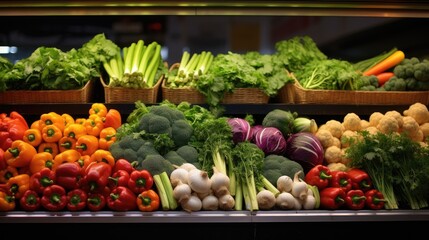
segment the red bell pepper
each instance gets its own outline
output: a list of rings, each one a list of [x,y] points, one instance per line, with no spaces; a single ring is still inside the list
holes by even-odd
[[[67,204],[66,206],[69,211],[79,211],[83,210],[86,206],[87,204],[87,200],[88,196],[86,192],[82,189],[77,189],[79,188],[71,190],[67,194]]]
[[[320,207],[324,209],[328,209],[333,210],[338,209],[344,205],[345,203],[346,194],[342,188],[338,187],[326,187],[320,191]]]
[[[131,172],[135,170],[136,165],[138,165],[138,163],[137,161],[133,162],[130,163],[128,160],[124,159],[117,159],[113,168],[112,171],[115,172],[119,170],[124,170],[131,174]]]
[[[366,201],[365,193],[362,190],[358,189],[353,189],[346,192],[345,204],[348,209],[357,210],[363,209],[365,207]]]
[[[19,200],[19,202],[20,208],[26,211],[35,211],[41,208],[41,202],[39,194],[34,190],[30,189],[26,190],[23,195]]]
[[[355,189],[360,189],[365,192],[366,191],[372,189],[372,182],[370,176],[364,170],[357,168],[352,168],[347,171],[347,172],[349,176],[352,181],[352,188]]]
[[[384,197],[383,193],[376,189],[372,189],[365,192],[366,201],[365,202],[366,207],[373,210],[378,210],[384,208],[385,202],[387,201]]]
[[[112,166],[105,162],[99,161],[101,162],[92,162],[85,170],[82,186],[86,191],[92,192],[103,191],[106,186],[107,186],[109,181],[109,177],[111,176]]]
[[[109,177],[109,184],[108,184],[110,189],[113,189],[118,186],[124,186],[128,187],[128,183],[130,179],[130,174],[125,170],[118,170],[115,172],[113,172],[112,176]]]
[[[341,187],[346,193],[350,190],[352,189],[352,181],[349,176],[347,172],[343,171],[331,171],[332,178],[330,182],[329,186],[334,187]]]
[[[128,184],[128,188],[130,188],[135,194],[139,194],[144,191],[151,189],[153,185],[154,181],[152,176],[148,170],[142,169],[140,170],[135,170],[130,174],[130,178]]]
[[[113,189],[111,193],[107,199],[107,204],[108,208],[114,211],[129,211],[137,209],[137,197],[135,193],[130,189],[126,187],[122,186],[119,186],[114,189]]]
[[[56,184],[57,184],[63,187],[68,191],[73,189],[80,188],[83,175],[80,165],[76,162],[67,162],[61,164],[57,167],[55,171],[56,177]]]
[[[106,205],[106,197],[101,193],[91,193],[91,192],[86,195],[88,195],[87,200],[87,208],[91,211],[100,211],[104,209]]]
[[[22,140],[24,136],[24,132],[29,128],[28,124],[21,114],[13,110],[8,116],[4,113],[0,114],[0,148],[6,151],[11,145],[13,141],[18,140]]]
[[[35,173],[30,176],[30,189],[35,190],[38,194],[42,194],[44,190],[46,187],[54,184],[56,179],[55,172],[53,171],[49,168],[46,167]]]
[[[330,183],[332,177],[330,169],[327,166],[319,164],[310,169],[305,176],[304,181],[308,184],[318,187],[319,191],[327,187]]]
[[[55,184],[52,185],[47,187],[46,187],[41,198],[41,204],[46,210],[53,211],[58,211],[62,210],[66,207],[67,203],[67,196],[66,191],[62,186]]]

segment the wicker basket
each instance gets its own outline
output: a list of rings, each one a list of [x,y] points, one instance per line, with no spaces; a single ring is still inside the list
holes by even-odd
[[[163,82],[161,86],[162,92],[162,98],[163,100],[167,100],[172,103],[177,104],[178,104],[184,101],[188,102],[192,104],[202,104],[206,103],[206,101],[205,96],[196,89],[191,87],[168,87],[166,82],[168,78],[164,78]],[[169,68],[169,72],[171,72],[175,69],[179,67],[180,65],[179,63],[175,63]]]
[[[74,90],[12,90],[8,91],[0,92],[0,103],[3,104],[39,103],[87,103],[92,101],[93,91],[95,80],[89,80],[83,88]]]
[[[221,103],[228,104],[259,104],[268,103],[270,97],[261,90],[257,88],[237,88],[231,93],[227,93],[222,100]],[[206,99],[204,95],[197,90],[193,88],[188,87],[172,88],[167,87],[164,80],[162,87],[162,98],[168,100],[173,103],[179,103],[183,101],[186,101],[193,104],[201,104],[206,103]],[[171,66],[169,70],[170,72],[179,67],[180,63],[176,63]]]
[[[341,104],[364,105],[407,105],[419,102],[425,104],[429,104],[429,91],[361,91],[339,90],[314,90],[304,89],[296,79],[294,84],[288,84],[281,89],[278,97],[279,101],[284,103],[307,104]]]
[[[153,104],[157,102],[159,87],[160,86],[164,76],[162,75],[155,85],[151,88],[146,88],[138,89],[122,87],[110,87],[104,82],[103,78],[99,78],[104,88],[105,103],[128,103],[135,102],[139,100],[143,103],[149,104]]]
[[[263,91],[258,88],[235,88],[232,93],[227,93],[222,100],[221,103],[228,104],[267,104],[269,101],[270,97],[263,92]]]

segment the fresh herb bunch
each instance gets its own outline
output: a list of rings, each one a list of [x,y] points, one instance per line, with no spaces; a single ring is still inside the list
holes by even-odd
[[[385,205],[386,209],[398,209],[400,206],[405,208],[418,209],[428,207],[429,188],[427,184],[429,177],[428,173],[429,169],[429,148],[423,146],[409,138],[406,134],[399,134],[395,133],[387,134],[380,133],[372,134],[366,131],[359,132],[362,138],[350,146],[346,151],[346,157],[351,160],[349,164],[350,167],[356,167],[364,170],[369,174],[373,181],[375,187],[383,193],[387,201]]]

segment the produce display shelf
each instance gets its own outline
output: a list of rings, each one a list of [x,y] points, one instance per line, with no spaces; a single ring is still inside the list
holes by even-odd
[[[118,1],[111,0],[105,1],[61,1],[55,2],[54,1],[2,1],[0,5],[0,15],[5,16],[64,16],[135,15],[176,15],[205,16],[214,15],[218,16],[227,15],[252,16],[287,16],[360,16],[383,17],[429,17],[428,11],[429,7],[427,3],[400,1],[343,1],[325,1],[322,3],[318,1],[219,1],[212,0],[200,1]]]
[[[268,104],[222,104],[225,109],[225,114],[230,115],[252,114],[263,115],[274,109],[281,109],[294,111],[302,115],[325,116],[340,115],[344,115],[348,113],[353,112],[359,115],[368,115],[376,111],[383,112],[392,110],[396,110],[401,112],[409,107],[409,105],[365,105],[343,104],[293,104],[272,103]],[[66,113],[80,115],[86,114],[92,103],[70,103],[34,104],[0,104],[0,108],[2,112],[17,111],[24,115],[37,115],[52,111],[60,113],[67,111]],[[109,108],[114,108],[120,111],[124,115],[130,114],[135,108],[134,103],[104,103]],[[208,106],[204,104],[200,105],[204,107]],[[148,106],[153,104],[147,104]]]
[[[41,211],[32,212],[20,211],[13,211],[0,213],[0,223],[118,223],[173,223],[177,222],[186,223],[259,223],[276,222],[280,223],[285,222],[378,222],[407,221],[415,221],[424,222],[429,221],[429,210],[426,209],[422,210],[330,210],[266,211],[199,211],[195,212],[175,211],[159,211],[151,212],[129,211],[125,212],[105,211],[94,212],[86,211],[77,212],[61,211],[57,212]]]

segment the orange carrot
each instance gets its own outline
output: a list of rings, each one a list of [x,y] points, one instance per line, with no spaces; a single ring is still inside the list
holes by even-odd
[[[384,83],[388,81],[390,78],[394,76],[394,73],[392,72],[383,72],[381,73],[376,75],[376,76],[378,79],[378,83],[380,87],[384,85]]]
[[[405,54],[400,50],[398,50],[374,66],[363,73],[364,76],[377,75],[388,70],[389,69],[394,67],[401,62],[405,58]]]

